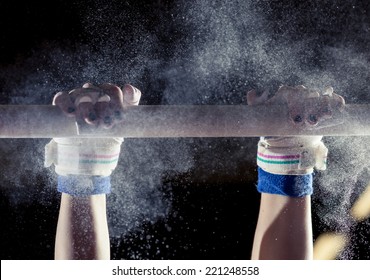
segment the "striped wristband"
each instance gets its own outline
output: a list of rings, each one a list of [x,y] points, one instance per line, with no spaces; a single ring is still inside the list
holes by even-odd
[[[326,170],[326,162],[328,150],[320,139],[306,136],[308,137],[261,137],[261,138],[258,144],[257,161],[258,166],[269,173],[281,175],[304,175],[313,173],[314,169],[322,170]]]

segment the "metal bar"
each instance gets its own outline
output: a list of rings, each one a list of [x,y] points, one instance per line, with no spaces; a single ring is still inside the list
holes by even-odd
[[[115,137],[138,138],[169,137],[241,137],[276,136],[312,135],[335,136],[361,136],[370,135],[370,104],[347,104],[343,112],[335,114],[331,119],[325,121],[316,128],[300,128],[293,125],[289,119],[286,108],[280,105],[257,106],[237,105],[169,105],[142,105],[125,108],[123,115],[124,121],[111,129],[94,128],[82,126],[78,127],[74,118],[66,117],[57,107],[50,105],[0,105],[0,138],[43,138],[66,137]]]

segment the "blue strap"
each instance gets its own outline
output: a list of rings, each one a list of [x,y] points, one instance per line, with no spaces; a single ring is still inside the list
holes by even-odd
[[[275,194],[293,197],[301,197],[313,194],[313,174],[301,175],[278,175],[270,173],[265,171],[261,168],[258,168],[258,181],[257,190],[261,193],[266,193]]]
[[[58,185],[57,189],[59,192],[66,193],[73,196],[85,196],[101,194],[106,194],[110,193],[111,187],[110,176],[102,177],[104,176],[90,176],[72,175],[67,176],[58,176]]]

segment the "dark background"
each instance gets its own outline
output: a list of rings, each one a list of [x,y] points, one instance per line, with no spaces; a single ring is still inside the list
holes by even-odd
[[[253,88],[274,90],[281,84],[303,84],[320,89],[330,85],[350,103],[369,103],[369,78],[370,7],[367,1],[80,1],[26,2],[13,0],[0,2],[0,104],[49,104],[57,91],[76,88],[87,81],[93,82],[131,83],[143,91],[141,104],[245,104],[245,92]],[[113,191],[107,200],[111,234],[112,259],[249,259],[259,204],[259,194],[255,191],[256,178],[255,153],[258,139],[216,138],[212,139],[126,139],[119,165],[113,176]],[[0,139],[1,166],[0,195],[0,259],[52,259],[60,195],[55,191],[56,177],[52,170],[43,167],[43,147],[50,139]],[[348,213],[352,204],[370,181],[367,160],[357,155],[366,153],[366,137],[338,139],[327,137],[326,143],[332,153],[328,172],[316,174],[313,201],[314,238],[325,232],[345,232],[351,241],[338,259],[370,259],[369,246],[370,220],[354,222]]]

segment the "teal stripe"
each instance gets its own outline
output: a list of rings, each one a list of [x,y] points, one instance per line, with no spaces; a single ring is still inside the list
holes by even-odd
[[[267,163],[272,164],[299,164],[299,160],[285,161],[276,161],[263,159],[257,156],[257,160]]]
[[[86,164],[110,164],[118,161],[118,159],[115,159],[110,161],[98,160],[80,160],[79,163]]]

